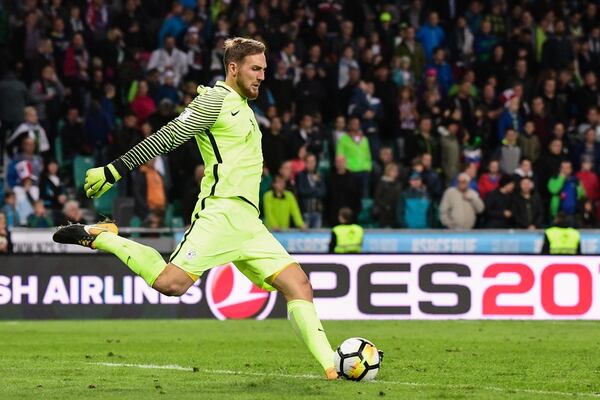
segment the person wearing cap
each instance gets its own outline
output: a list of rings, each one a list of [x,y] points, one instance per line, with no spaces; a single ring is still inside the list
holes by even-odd
[[[581,242],[580,233],[570,225],[568,216],[562,212],[558,212],[554,220],[554,225],[546,229],[544,233],[544,242],[541,254],[552,255],[570,255],[581,254]]]
[[[431,199],[423,182],[421,174],[414,170],[409,177],[409,187],[402,192],[397,205],[396,212],[396,220],[398,227],[402,228],[417,229],[431,228],[432,224],[432,204]]]
[[[332,253],[342,254],[349,253],[360,253],[362,250],[362,246],[364,235],[364,229],[359,225],[353,223],[354,215],[351,209],[347,207],[339,209],[338,216],[339,224],[333,228],[329,248],[329,252]]]
[[[514,226],[512,208],[512,196],[515,186],[513,178],[509,175],[502,175],[499,181],[498,187],[487,195],[485,201],[485,227],[491,229],[496,229],[511,228]]]

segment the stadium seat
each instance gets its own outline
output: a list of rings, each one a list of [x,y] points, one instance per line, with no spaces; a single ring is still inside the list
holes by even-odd
[[[367,227],[371,227],[373,224],[372,214],[373,200],[372,198],[363,198],[361,202],[362,203],[362,207],[361,211],[358,216],[357,221],[360,225]]]
[[[119,196],[114,200],[113,207],[113,218],[117,225],[124,226],[128,225],[134,215],[134,199],[131,197],[123,197]]]
[[[85,175],[87,170],[94,167],[94,158],[89,156],[75,156],[73,163],[73,176],[75,185],[77,189],[83,189],[85,179]]]
[[[134,228],[139,228],[142,226],[142,222],[141,220],[138,216],[134,216],[130,219],[129,223],[129,227]],[[138,233],[133,233],[132,232],[131,237],[134,238],[140,237],[140,234]]]
[[[118,197],[118,182],[114,187],[99,198],[94,198],[93,201],[94,207],[97,213],[98,214],[103,216],[113,218],[114,208],[115,202]]]

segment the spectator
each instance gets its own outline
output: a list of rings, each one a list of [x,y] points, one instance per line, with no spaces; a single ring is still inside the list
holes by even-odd
[[[323,148],[322,138],[318,126],[315,125],[313,116],[306,114],[301,117],[298,129],[293,132],[290,145],[291,145],[290,159],[298,154],[300,147],[306,147],[307,151],[316,154],[320,154]]]
[[[117,131],[114,137],[114,149],[115,157],[126,152],[138,143],[143,139],[142,134],[138,126],[138,120],[134,113],[128,112],[124,117],[122,126]]]
[[[554,25],[554,31],[544,43],[542,53],[542,63],[546,68],[550,68],[557,71],[567,68],[573,60],[573,54],[571,44],[571,40],[565,35],[566,25],[564,20],[557,20]]]
[[[66,160],[70,160],[78,155],[89,154],[91,151],[84,140],[84,129],[79,110],[76,106],[69,106],[67,112],[65,122],[58,135],[61,137],[63,157]]]
[[[93,100],[86,115],[84,124],[85,128],[86,140],[88,148],[93,149],[93,153],[97,162],[101,164],[108,162],[108,151],[107,147],[109,143],[109,137],[114,127],[114,121],[111,121],[109,116],[102,110],[98,101]]]
[[[160,104],[163,99],[170,100],[174,104],[179,103],[179,96],[178,91],[175,85],[174,78],[174,72],[171,70],[167,70],[164,75],[163,79],[163,83],[159,86],[155,100],[155,104]]]
[[[504,110],[500,116],[498,123],[498,142],[501,144],[508,129],[513,129],[517,134],[523,131],[523,122],[521,116],[519,115],[520,101],[519,97],[514,97],[509,101],[509,105]]]
[[[44,205],[44,201],[40,199],[34,202],[33,213],[28,216],[27,221],[27,227],[34,228],[48,228],[53,226],[53,220],[49,215]]]
[[[368,139],[364,137],[360,128],[353,126],[349,128],[348,133],[343,135],[337,143],[336,155],[344,157],[348,164],[348,169],[356,178],[359,183],[362,197],[369,197],[370,173],[372,169],[371,152]]]
[[[474,49],[476,56],[478,62],[483,64],[489,60],[495,45],[497,44],[498,40],[496,36],[492,31],[492,25],[489,19],[484,19],[481,24],[480,31],[476,33],[474,40]]]
[[[566,160],[561,162],[559,174],[550,179],[547,186],[548,190],[551,195],[550,210],[550,217],[555,218],[558,212],[563,212],[568,221],[574,224],[576,215],[580,210],[580,201],[585,199],[585,190],[577,178],[573,174],[572,163]]]
[[[443,187],[441,178],[437,171],[434,170],[433,167],[432,155],[428,153],[423,153],[421,156],[421,160],[422,170],[416,172],[420,172],[423,182],[425,185],[429,194],[437,204],[441,198],[443,194]]]
[[[35,153],[35,142],[33,138],[27,137],[23,139],[21,146],[21,152],[16,155],[8,165],[7,174],[7,182],[9,187],[13,187],[18,184],[24,177],[32,175],[36,177],[39,177],[43,169],[43,162],[41,157]]]
[[[400,57],[408,57],[410,61],[410,66],[414,75],[417,80],[420,80],[422,74],[425,68],[426,62],[425,50],[419,41],[415,40],[415,27],[409,26],[402,31],[402,38],[395,51],[396,55]]]
[[[291,220],[293,220],[294,226],[304,230],[305,226],[296,198],[292,192],[285,190],[285,180],[280,176],[275,176],[272,185],[272,190],[265,193],[263,200],[263,205],[265,217],[265,226],[269,229],[275,231],[285,230],[289,229]]]
[[[264,134],[263,132],[262,141],[263,154],[265,165],[269,171],[277,172],[280,166],[286,158],[288,152],[286,139],[282,136],[282,125],[280,117],[275,117],[271,119],[270,126]]]
[[[4,194],[4,204],[0,211],[4,216],[6,221],[7,227],[9,230],[16,226],[20,226],[20,218],[17,211],[16,206],[16,194],[12,191],[6,191]]]
[[[11,235],[9,227],[7,224],[7,219],[5,214],[0,212],[0,255],[7,254],[11,254],[13,250],[13,247],[11,239]]]
[[[64,97],[64,88],[61,82],[55,72],[54,67],[50,65],[46,65],[42,70],[40,79],[35,81],[31,86],[30,91],[30,97],[36,108],[37,114],[41,125],[47,127],[52,142],[56,136],[56,132],[57,122],[60,118],[61,107]]]
[[[37,112],[34,107],[25,107],[24,112],[24,122],[19,125],[7,140],[8,151],[9,155],[13,156],[17,154],[17,149],[22,148],[22,142],[27,138],[33,139],[35,145],[34,150],[34,154],[41,154],[50,150],[50,145],[44,128],[39,123]]]
[[[501,176],[499,164],[498,160],[493,159],[489,161],[487,171],[481,175],[478,181],[478,191],[481,198],[485,202],[487,195],[497,188],[499,184]]]
[[[151,212],[156,212],[164,215],[166,207],[166,196],[164,179],[157,170],[156,159],[152,159],[147,162],[136,171],[133,176],[133,184],[134,190],[133,195],[135,202],[136,215],[143,220],[147,218]]]
[[[173,81],[175,85],[179,85],[180,81],[188,73],[188,66],[186,53],[176,47],[176,42],[175,37],[170,35],[165,37],[163,47],[153,51],[147,66],[148,71],[155,69],[159,72],[163,80],[168,70],[173,72]]]
[[[14,71],[7,71],[0,83],[0,119],[2,122],[0,129],[0,159],[3,152],[4,146],[6,139],[6,133],[10,134],[23,120],[23,111],[28,103],[29,97],[28,91],[26,86],[22,81],[18,79]]]
[[[275,74],[267,83],[272,93],[277,107],[278,113],[291,112],[294,98],[294,84],[292,79],[287,72],[287,66],[283,61],[279,61],[276,66],[276,70]]]
[[[296,179],[298,191],[298,196],[303,217],[307,228],[321,228],[322,224],[323,201],[326,195],[326,189],[325,184],[317,168],[317,159],[314,154],[308,153],[305,158],[305,169],[297,175]]]
[[[504,175],[505,174],[511,176],[518,167],[523,153],[517,143],[518,136],[516,131],[512,128],[508,128],[504,139],[501,146],[498,150],[496,156],[499,160],[500,169]]]
[[[581,162],[581,170],[576,173],[576,177],[584,188],[586,198],[587,202],[590,202],[592,207],[597,210],[598,208],[599,210],[598,203],[600,200],[600,182],[597,174],[594,170],[592,160],[584,156]]]
[[[447,126],[441,126],[437,129],[440,134],[441,152],[441,167],[445,177],[445,182],[449,183],[455,175],[459,172],[460,166],[460,158],[461,152],[460,143],[458,139],[459,125],[457,121],[452,120],[447,122]]]
[[[23,173],[20,184],[16,185],[13,189],[15,196],[15,205],[18,217],[19,217],[18,225],[22,226],[26,225],[30,215],[34,213],[34,204],[39,198],[39,189],[37,185],[37,177],[32,175],[29,171]]]
[[[316,66],[309,62],[304,68],[303,75],[295,89],[296,111],[299,115],[303,115],[308,114],[313,115],[318,113],[323,109],[324,99],[326,99],[326,92],[325,88],[317,76]]]
[[[469,184],[471,180],[470,176],[465,173],[461,173],[458,178],[458,187],[449,187],[444,193],[440,206],[440,219],[442,224],[449,229],[472,229],[475,225],[477,214],[481,213],[484,209],[484,204],[481,200],[477,192],[469,188]]]
[[[65,192],[65,188],[58,174],[58,163],[54,160],[50,160],[47,164],[45,169],[41,176],[40,189],[40,197],[43,201],[44,207],[51,210],[57,210],[61,209],[66,200]]]
[[[414,135],[408,137],[406,152],[406,158],[411,160],[421,154],[426,153],[431,154],[433,165],[437,167],[440,161],[440,144],[438,138],[432,133],[433,123],[431,118],[428,114],[421,117],[419,124],[419,129],[415,131]]]
[[[138,123],[141,124],[146,121],[149,116],[154,113],[156,109],[156,105],[153,99],[149,94],[148,82],[142,80],[138,83],[137,90],[135,97],[131,103],[130,108],[138,120]]]
[[[534,131],[536,135],[540,138],[541,146],[546,147],[551,139],[551,127],[553,123],[554,119],[552,116],[548,115],[544,101],[541,97],[535,97],[532,101],[532,121],[534,124]]]
[[[378,222],[379,227],[384,228],[389,228],[396,225],[395,216],[395,209],[402,190],[402,185],[399,179],[399,169],[396,163],[390,162],[384,167],[384,172],[376,186],[374,198],[374,203],[372,212],[374,217]]]
[[[584,158],[590,161],[595,172],[600,171],[600,143],[596,141],[596,133],[593,128],[588,128],[585,132],[583,141],[578,143],[573,154],[572,161],[573,159],[576,169],[580,169],[581,162]]]
[[[519,182],[519,191],[514,196],[512,202],[512,213],[514,218],[515,228],[520,229],[528,229],[530,230],[542,228],[544,216],[543,207],[539,196],[534,190],[533,180],[528,177],[523,177]]]
[[[523,156],[535,162],[539,158],[541,151],[541,145],[535,131],[535,127],[534,122],[530,120],[525,123],[523,132],[518,138],[518,145],[521,150]]]
[[[445,60],[446,55],[445,50],[441,47],[434,48],[432,62],[428,65],[428,69],[432,69],[436,71],[437,80],[442,90],[442,94],[446,95],[453,83],[453,79],[452,72],[450,65]]]
[[[350,208],[354,215],[358,215],[361,208],[361,189],[354,175],[349,172],[346,166],[346,158],[342,155],[335,156],[335,168],[330,174],[327,183],[327,220],[330,226],[337,224],[337,216],[340,209],[344,207]]]
[[[498,187],[488,194],[485,200],[485,214],[486,228],[495,229],[503,229],[513,227],[512,195],[515,187],[515,183],[510,175],[504,175],[499,179]]]
[[[417,229],[431,228],[432,224],[432,202],[422,181],[421,176],[418,172],[412,172],[409,178],[409,187],[402,192],[397,203],[396,215],[397,225],[402,228]]]
[[[562,141],[555,139],[550,142],[548,146],[548,150],[542,154],[535,166],[534,171],[535,175],[537,178],[536,185],[539,189],[543,202],[547,203],[550,199],[550,195],[548,191],[548,181],[560,171],[561,163],[564,158],[562,152]]]
[[[528,178],[532,181],[532,185],[535,182],[533,168],[531,160],[525,157],[523,157],[520,162],[518,168],[514,170],[513,178],[517,187],[521,187],[519,185],[520,180],[524,178]]]
[[[416,35],[416,39],[422,44],[426,59],[429,63],[432,59],[434,50],[444,44],[445,38],[445,33],[443,28],[439,24],[439,17],[437,12],[430,12],[427,23],[420,28]]]
[[[65,225],[78,223],[81,224],[86,224],[87,222],[83,217],[83,213],[78,202],[74,200],[69,200],[64,203],[62,210],[62,214],[57,221],[56,225]]]

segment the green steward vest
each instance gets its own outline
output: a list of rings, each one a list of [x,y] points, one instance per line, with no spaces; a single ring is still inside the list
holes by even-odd
[[[550,254],[576,254],[580,239],[580,234],[575,228],[568,228],[552,227],[544,230],[549,242]]]
[[[362,249],[362,243],[364,234],[364,230],[361,226],[354,224],[349,225],[339,225],[334,227],[333,231],[336,236],[336,245],[334,249],[334,253],[360,253]]]

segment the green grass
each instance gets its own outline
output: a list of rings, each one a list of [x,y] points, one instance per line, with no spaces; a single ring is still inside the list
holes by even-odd
[[[591,398],[600,394],[600,322],[445,321],[441,322],[407,321],[357,322],[325,321],[325,327],[332,343],[338,344],[347,337],[362,336],[370,339],[385,352],[383,366],[375,383],[341,381],[329,382],[322,379],[320,369],[293,333],[287,321],[143,320],[104,321],[0,322],[0,399],[148,399],[152,398],[243,399],[308,399],[319,398],[360,399],[377,398],[400,399],[442,399],[483,398],[508,399]],[[122,366],[106,366],[98,363],[177,365],[187,370],[150,369]]]

